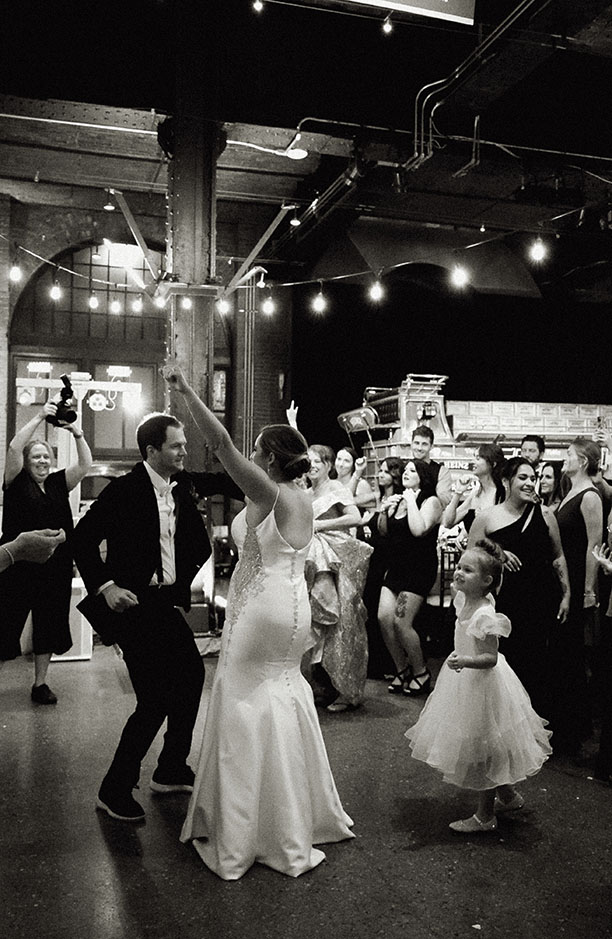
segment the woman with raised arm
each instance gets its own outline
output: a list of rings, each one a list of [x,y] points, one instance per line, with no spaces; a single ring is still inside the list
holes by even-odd
[[[300,670],[301,657],[310,643],[310,611],[303,569],[314,530],[311,496],[294,482],[309,468],[306,442],[300,433],[286,425],[269,425],[259,434],[250,461],[238,451],[225,428],[187,383],[180,369],[169,365],[162,372],[172,388],[182,394],[208,445],[246,496],[247,507],[233,520],[232,533],[241,557],[231,580],[221,650],[209,704],[193,792],[180,840],[192,841],[204,863],[224,880],[238,880],[256,861],[295,878],[320,863],[326,856],[312,845],[352,838],[350,817],[343,810],[331,772],[310,689]]]
[[[483,444],[478,449],[474,467],[474,476],[460,477],[455,485],[453,495],[443,514],[442,523],[446,528],[451,528],[462,522],[468,533],[477,514],[494,505],[504,501],[505,493],[501,479],[501,472],[506,459],[501,448],[495,444]],[[473,477],[477,482],[476,488],[472,488]]]
[[[73,567],[71,539],[73,522],[68,493],[78,485],[91,467],[92,459],[89,447],[78,424],[57,422],[57,404],[49,402],[11,439],[5,463],[2,544],[9,543],[21,533],[39,529],[65,532],[65,537],[44,564],[24,560],[15,562],[5,573],[0,582],[0,605],[3,621],[0,637],[0,660],[14,659],[21,654],[20,638],[30,611],[32,615],[32,637],[34,656],[34,683],[31,690],[31,698],[34,703],[44,705],[57,704],[57,697],[45,682],[52,654],[64,654],[73,644],[69,623]],[[60,428],[73,435],[76,444],[77,461],[63,470],[52,472],[53,452],[48,441],[33,437],[48,417]]]

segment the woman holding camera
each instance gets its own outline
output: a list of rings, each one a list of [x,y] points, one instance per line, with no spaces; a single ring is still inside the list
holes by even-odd
[[[52,653],[63,654],[73,645],[69,625],[69,613],[73,567],[72,562],[71,537],[73,523],[68,494],[86,475],[92,463],[91,453],[79,424],[58,420],[56,403],[48,402],[35,417],[16,433],[9,445],[5,469],[2,543],[8,543],[22,532],[37,529],[65,530],[66,541],[60,544],[46,563],[40,564],[17,560],[4,573],[0,581],[0,606],[3,616],[3,628],[0,634],[0,660],[14,659],[21,654],[20,639],[28,614],[32,612],[35,677],[31,693],[32,701],[39,704],[55,704],[58,700],[45,682]],[[33,436],[45,420],[72,434],[76,442],[77,462],[63,470],[51,472],[53,453],[49,443]]]

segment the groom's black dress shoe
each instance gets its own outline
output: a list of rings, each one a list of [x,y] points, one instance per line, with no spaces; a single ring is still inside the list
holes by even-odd
[[[119,792],[106,789],[103,785],[99,792],[96,802],[96,807],[106,812],[111,817],[120,821],[135,822],[142,821],[145,817],[145,813],[142,807],[132,796],[130,792]]]
[[[152,791],[159,794],[178,792],[193,792],[195,777],[193,772],[188,766],[184,766],[180,770],[169,773],[157,769],[154,773],[150,785]]]

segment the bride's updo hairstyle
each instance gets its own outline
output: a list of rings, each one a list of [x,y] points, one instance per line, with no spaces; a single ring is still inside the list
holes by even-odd
[[[264,427],[259,436],[261,447],[265,455],[274,454],[277,465],[286,481],[290,481],[301,476],[310,469],[310,461],[308,457],[308,444],[300,432],[288,425],[282,424],[275,424]]]
[[[492,582],[490,588],[491,592],[496,592],[500,586],[505,558],[504,552],[501,547],[490,539],[484,538],[475,543],[472,550],[478,553],[482,570],[484,574],[492,577]]]

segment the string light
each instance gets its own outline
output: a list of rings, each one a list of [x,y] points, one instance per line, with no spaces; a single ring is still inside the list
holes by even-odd
[[[264,288],[266,287],[266,283],[264,277],[264,272],[262,271],[260,275],[259,279],[256,284],[257,288]]]
[[[261,308],[262,313],[268,316],[273,315],[276,309],[276,306],[271,296],[268,296],[263,302]]]
[[[142,297],[143,296],[139,295],[132,301],[131,308],[134,313],[142,313],[143,305]]]
[[[193,306],[193,300],[188,296],[182,296],[180,305],[182,309],[187,310],[191,310]]]
[[[159,309],[163,309],[165,306],[166,300],[163,296],[159,296],[155,297],[154,302],[155,306]]]
[[[262,1],[263,0],[254,0],[254,1],[252,5],[254,11],[258,13],[260,13],[263,9],[264,5]]]
[[[230,312],[231,306],[229,302],[226,298],[221,298],[217,300],[216,305],[219,314],[224,315]]]
[[[326,310],[327,306],[327,301],[322,291],[322,285],[320,284],[319,292],[313,299],[312,304],[312,308],[315,313],[322,314]]]
[[[393,24],[391,20],[391,14],[389,13],[385,19],[382,25],[382,31],[388,36],[393,30]]]
[[[457,264],[452,270],[450,279],[454,287],[463,288],[469,284],[470,278],[468,271],[464,266]]]
[[[292,218],[291,218],[289,223],[291,227],[299,227],[301,224],[301,220],[298,218],[297,213],[297,208],[294,208],[294,212]]]
[[[545,259],[548,253],[547,247],[539,236],[532,244],[529,249],[529,256],[533,262],[540,262]]]
[[[376,279],[371,285],[369,289],[369,296],[372,301],[377,302],[383,299],[385,292],[383,287],[379,279]]]
[[[9,278],[12,283],[19,283],[22,279],[23,273],[20,267],[17,263],[13,263],[10,268],[9,273]]]
[[[480,229],[479,229],[481,233],[483,233],[487,230],[486,229],[484,222],[482,223],[481,224]]]
[[[97,296],[92,291],[88,299],[88,303],[89,309],[93,311],[99,309],[99,300]]]
[[[58,281],[56,277],[50,290],[50,296],[53,301],[57,301],[62,297],[62,292]]]
[[[114,314],[120,314],[122,309],[120,301],[117,298],[113,298],[110,304],[110,312]]]

